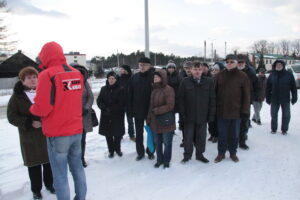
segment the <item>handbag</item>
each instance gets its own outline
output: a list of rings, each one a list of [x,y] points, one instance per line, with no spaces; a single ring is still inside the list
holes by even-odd
[[[175,115],[173,111],[171,111],[160,115],[156,115],[155,117],[159,126],[169,126],[175,124]]]
[[[95,111],[92,107],[91,110],[91,114],[92,122],[92,126],[95,127],[99,125],[98,119]]]

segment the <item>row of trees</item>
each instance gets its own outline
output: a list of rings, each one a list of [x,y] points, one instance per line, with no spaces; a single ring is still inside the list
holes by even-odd
[[[103,73],[105,69],[110,69],[114,67],[120,66],[124,64],[131,66],[131,68],[135,69],[138,68],[138,60],[145,55],[143,51],[137,51],[127,55],[126,55],[122,53],[118,54],[114,54],[110,56],[105,58],[105,57],[96,56],[91,59],[91,63],[95,65],[96,65],[95,77],[96,76],[101,76]],[[170,55],[166,55],[162,53],[156,53],[150,52],[150,57],[153,65],[165,66],[168,62],[168,61],[172,60],[177,66],[179,68],[181,68],[184,61],[187,60],[197,60],[204,61],[204,57],[195,57],[197,56],[189,57],[184,57],[176,56],[172,54]]]
[[[251,49],[254,53],[271,54],[280,54],[286,56],[291,56],[295,58],[299,58],[300,56],[300,39],[290,40],[282,39],[284,40],[282,40],[275,42],[265,40],[261,40],[254,42],[252,46],[251,45]]]

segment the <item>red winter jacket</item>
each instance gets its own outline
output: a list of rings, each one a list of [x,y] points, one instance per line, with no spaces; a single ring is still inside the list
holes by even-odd
[[[82,94],[84,86],[83,85],[83,78],[80,72],[66,64],[66,60],[61,46],[53,41],[44,45],[39,55],[39,59],[41,63],[40,67],[44,69],[39,75],[37,87],[37,93],[34,100],[35,102],[30,108],[30,112],[35,115],[40,116],[42,120],[42,128],[45,135],[49,137],[68,136],[82,133]]]

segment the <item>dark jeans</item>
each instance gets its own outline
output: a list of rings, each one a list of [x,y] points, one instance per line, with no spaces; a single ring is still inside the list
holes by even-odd
[[[29,167],[28,168],[29,177],[31,181],[31,188],[32,192],[37,193],[41,191],[43,182],[44,180],[44,185],[48,188],[54,187],[53,186],[53,181],[51,168],[50,163],[46,163],[46,164]],[[43,171],[42,169],[43,166]]]
[[[206,140],[207,130],[207,124],[201,124],[189,123],[185,123],[184,126],[184,158],[189,159],[191,159],[193,152],[193,145],[195,145],[196,149],[196,158],[202,156],[202,155],[205,151]]]
[[[245,144],[246,140],[247,140],[248,136],[247,136],[250,124],[250,114],[249,117],[241,117],[240,124],[239,142],[241,144]]]
[[[208,130],[211,136],[214,137],[218,137],[217,121],[218,120],[215,120],[213,121],[208,123]]]
[[[218,151],[219,155],[225,155],[227,148],[232,155],[236,154],[238,145],[239,138],[240,124],[241,120],[237,119],[231,119],[233,120],[225,119],[218,119],[218,135],[219,133],[218,140]]]
[[[122,137],[120,136],[106,136],[107,146],[108,144],[108,149],[110,153],[116,152],[120,152],[121,150],[121,141]]]
[[[86,140],[86,132],[83,132],[82,135],[81,142],[82,154],[82,158],[81,156],[83,162],[85,160],[84,156],[85,156]]]
[[[272,117],[271,124],[271,128],[273,132],[277,131],[278,123],[278,113],[280,106],[282,110],[282,119],[281,130],[284,132],[288,131],[290,119],[291,118],[290,109],[290,103],[273,103],[272,101],[271,106],[271,119]]]
[[[154,136],[155,146],[157,157],[157,163],[169,164],[171,160],[172,152],[172,141],[174,133],[173,130],[172,132],[162,133],[153,133]],[[164,143],[164,147],[163,149],[163,145]]]
[[[128,125],[128,133],[130,138],[131,138],[135,137],[134,128],[134,126],[133,117],[128,116],[128,112],[126,112],[126,116]]]
[[[134,118],[135,122],[136,136],[136,149],[138,156],[144,156],[145,152],[145,150],[143,142],[144,125],[144,119],[140,119]]]

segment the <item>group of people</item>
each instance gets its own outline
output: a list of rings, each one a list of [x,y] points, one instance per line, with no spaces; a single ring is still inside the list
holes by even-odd
[[[151,160],[155,159],[154,152],[144,147],[144,125],[149,126],[153,134],[156,157],[155,168],[169,168],[172,155],[172,142],[176,126],[175,113],[179,114],[179,128],[182,132],[183,164],[190,162],[195,147],[195,159],[206,164],[210,161],[204,155],[206,143],[207,129],[210,135],[208,141],[218,142],[218,154],[213,161],[217,163],[225,159],[225,154],[228,149],[231,161],[238,162],[237,147],[246,150],[250,147],[246,144],[248,130],[251,125],[250,121],[250,105],[254,106],[253,122],[261,125],[260,111],[264,100],[271,105],[271,133],[275,134],[277,130],[279,108],[283,109],[281,131],[283,135],[287,134],[290,118],[290,103],[295,104],[297,100],[297,91],[293,75],[285,70],[285,63],[280,60],[274,62],[272,71],[268,79],[265,74],[265,69],[259,69],[257,75],[255,70],[247,60],[247,56],[230,54],[225,57],[226,66],[221,62],[217,62],[211,67],[198,61],[187,61],[183,63],[183,70],[178,74],[175,62],[169,62],[165,69],[155,70],[149,58],[145,57],[140,58],[138,62],[139,72],[133,74],[129,65],[123,65],[120,69],[120,74],[109,72],[106,77],[106,85],[102,87],[96,102],[101,111],[99,127],[99,134],[106,137],[109,158],[113,158],[116,154],[122,157],[121,141],[125,133],[125,115],[128,123],[128,133],[131,140],[135,142],[137,155],[136,161],[141,161],[146,156]],[[88,74],[85,67],[76,65],[72,66],[67,64],[61,46],[53,41],[44,45],[39,55],[41,74],[34,67],[26,67],[19,72],[20,81],[15,85],[14,92],[8,104],[7,116],[10,123],[18,127],[22,154],[25,165],[28,169],[34,199],[42,199],[41,191],[43,182],[49,192],[56,194],[58,200],[70,200],[70,193],[67,173],[68,165],[73,177],[76,195],[73,200],[82,200],[86,198],[87,187],[84,169],[87,165],[84,158],[86,133],[93,130],[91,110],[94,98],[87,80]]]

